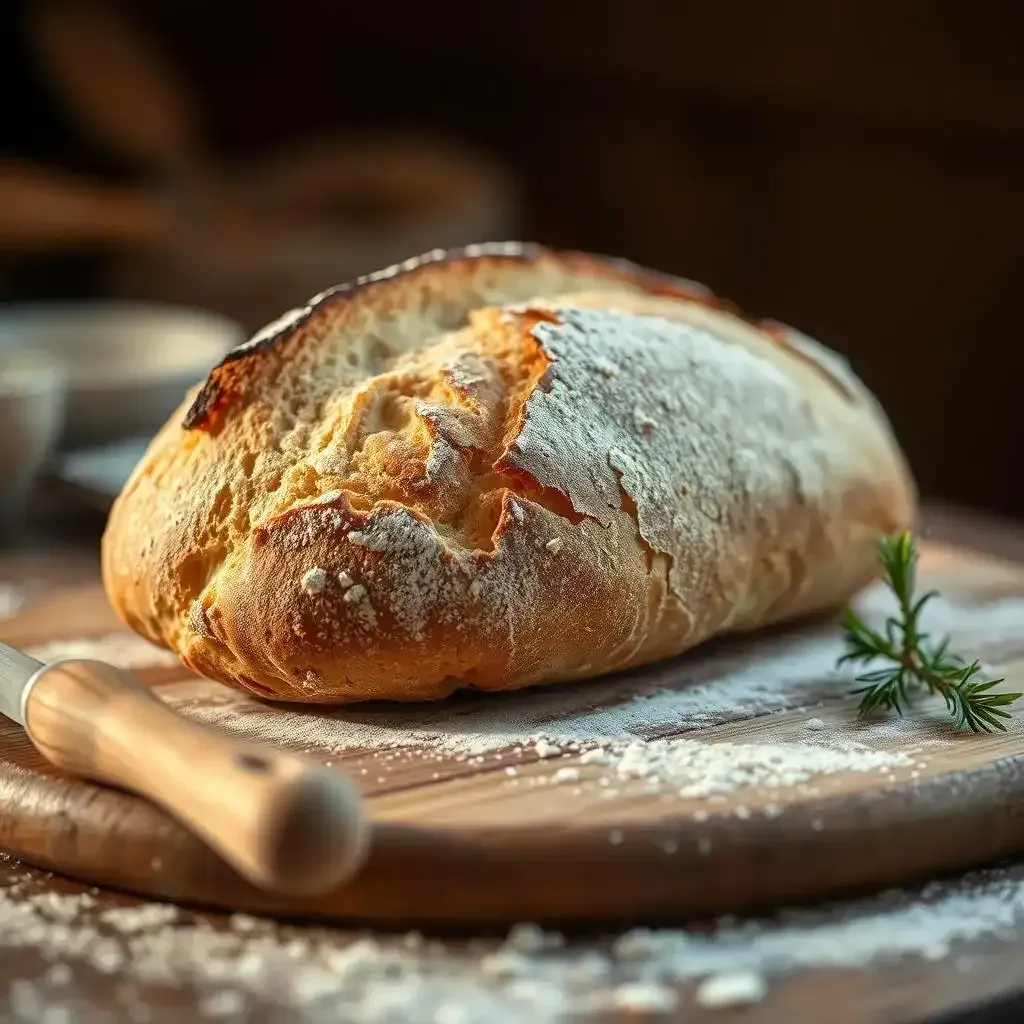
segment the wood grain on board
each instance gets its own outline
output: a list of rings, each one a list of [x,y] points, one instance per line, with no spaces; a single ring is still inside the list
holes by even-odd
[[[715,703],[732,680],[780,672],[836,639],[834,623],[817,622],[711,645],[684,657],[610,679],[513,695],[467,695],[427,708],[364,707],[339,710],[274,708],[173,667],[137,668],[137,675],[179,710],[227,729],[308,752],[350,774],[364,794],[374,825],[373,851],[365,870],[349,885],[318,899],[276,897],[247,884],[203,844],[148,802],[125,793],[70,778],[46,764],[14,723],[0,722],[0,846],[28,862],[84,880],[167,899],[235,909],[392,923],[581,922],[680,919],[883,887],[988,862],[1024,849],[1024,727],[982,738],[954,734],[941,707],[924,704],[902,720],[862,721],[842,679],[804,679],[776,706]],[[473,752],[458,732],[492,731],[514,715],[555,736],[569,719],[653,699],[668,708],[679,697],[680,721],[652,721],[640,735],[747,744],[784,743],[905,752],[907,758],[880,771],[837,771],[798,785],[740,789],[684,799],[672,785],[653,790],[644,779],[609,777],[608,766],[582,762],[579,751],[542,759],[529,742]],[[961,654],[982,657],[1016,690],[1024,687],[1024,567],[934,545],[926,551],[923,584],[938,587],[964,625],[950,626]],[[55,580],[51,591],[0,626],[0,639],[21,646],[122,633],[97,584],[81,578]],[[686,695],[697,687],[718,710],[703,722]],[[428,727],[434,740],[412,743],[402,732]],[[565,767],[579,770],[570,783],[553,780]]]

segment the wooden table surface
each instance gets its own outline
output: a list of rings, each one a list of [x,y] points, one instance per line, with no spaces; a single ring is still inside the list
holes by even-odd
[[[663,1020],[865,1024],[948,1020],[976,1024],[1024,1019],[1024,863],[1001,866],[903,893],[867,894],[857,902],[812,908],[761,922],[719,922],[621,939],[613,934],[544,935],[528,928],[505,935],[369,934],[270,922],[150,904],[37,871],[0,855],[0,1020],[45,1022],[222,1020],[263,1022],[380,1021],[439,1024],[501,1024],[508,1022]],[[95,539],[86,529],[73,541],[36,540],[0,552],[0,585],[30,590],[88,578],[96,572]],[[943,540],[1024,561],[1024,527],[953,509],[932,508],[927,518],[929,532]],[[716,1007],[705,978],[709,972],[733,995],[760,980],[765,988],[741,1005]]]

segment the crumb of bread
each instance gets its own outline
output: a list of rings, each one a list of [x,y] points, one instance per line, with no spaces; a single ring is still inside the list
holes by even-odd
[[[560,537],[555,537],[547,541],[546,545],[547,550],[554,554],[558,554],[562,550],[564,543]]]

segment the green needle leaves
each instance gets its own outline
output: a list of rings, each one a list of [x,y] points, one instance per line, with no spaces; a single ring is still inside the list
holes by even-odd
[[[968,663],[948,652],[948,639],[932,645],[928,634],[920,632],[919,623],[922,610],[936,594],[933,590],[915,599],[917,550],[909,531],[879,539],[879,556],[886,582],[898,604],[898,615],[887,618],[882,632],[871,629],[850,607],[845,611],[842,622],[847,652],[839,659],[839,664],[880,665],[858,676],[856,681],[862,685],[852,692],[861,695],[860,713],[895,710],[900,713],[916,692],[926,691],[941,694],[958,728],[975,732],[1005,731],[1004,721],[1012,716],[1004,708],[1023,695],[1019,693],[991,692],[1002,679],[984,680],[979,662]]]

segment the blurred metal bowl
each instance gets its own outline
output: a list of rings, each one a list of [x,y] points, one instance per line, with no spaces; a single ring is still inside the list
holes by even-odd
[[[190,387],[201,381],[228,350],[246,339],[242,328],[234,321],[213,313],[191,308],[142,303],[97,301],[89,302],[14,305],[0,310],[0,354],[14,348],[50,356],[62,365],[66,384],[66,408],[60,447],[67,449],[108,443],[127,437],[153,435],[176,409]]]
[[[64,372],[59,362],[42,353],[11,348],[0,352],[0,526],[7,527],[22,517],[28,497],[40,473],[56,445],[62,422],[64,403]]]

